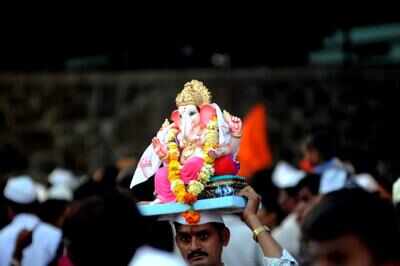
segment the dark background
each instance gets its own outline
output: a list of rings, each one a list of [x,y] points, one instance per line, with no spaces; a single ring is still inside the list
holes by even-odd
[[[11,71],[62,71],[66,69],[74,69],[74,59],[91,59],[86,70],[110,70],[188,68],[213,66],[211,58],[214,53],[227,55],[230,61],[229,67],[241,67],[266,66],[274,67],[307,65],[309,52],[321,48],[323,39],[337,30],[345,30],[356,27],[399,22],[400,16],[383,4],[372,6],[365,5],[353,11],[347,8],[340,8],[328,2],[320,9],[314,6],[306,11],[289,4],[287,9],[275,10],[267,5],[249,10],[250,4],[242,4],[243,10],[232,11],[230,7],[217,8],[211,7],[201,9],[200,5],[180,11],[170,8],[163,11],[163,7],[156,4],[152,9],[142,10],[130,6],[124,14],[111,11],[100,13],[96,9],[84,11],[77,7],[55,12],[50,10],[48,12],[26,11],[27,15],[12,15],[1,24],[0,70]],[[363,47],[363,54],[375,53],[384,46]]]

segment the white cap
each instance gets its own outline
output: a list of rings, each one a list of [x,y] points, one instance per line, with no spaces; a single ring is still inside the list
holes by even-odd
[[[400,203],[400,177],[394,182],[392,191],[393,193],[392,199],[394,204],[396,204]]]
[[[360,187],[366,191],[371,193],[376,192],[379,190],[379,185],[376,181],[371,175],[367,173],[362,173],[364,174],[360,174],[353,176],[353,178],[356,184]]]
[[[206,211],[204,212],[200,212],[200,221],[195,225],[207,224],[205,223],[210,223],[214,222],[215,223],[220,223],[224,224],[224,222],[221,214],[217,212]],[[181,224],[186,225],[188,224],[185,219],[181,214],[179,214],[175,216],[173,221],[178,223]]]
[[[276,166],[272,174],[272,180],[275,186],[279,188],[285,188],[294,187],[299,184],[300,181],[306,176],[305,172],[297,169],[288,163],[283,161],[280,161]]]
[[[48,191],[47,198],[47,200],[57,200],[72,201],[73,199],[73,194],[71,190],[68,187],[60,185],[59,185],[51,187]]]
[[[9,200],[21,204],[29,204],[35,202],[37,199],[37,191],[34,183],[30,176],[19,176],[17,177],[13,177],[9,179],[4,189],[4,196]]]
[[[60,185],[65,186],[71,189],[75,188],[77,184],[77,181],[75,177],[71,171],[65,169],[57,168],[50,173],[49,178],[48,178],[50,183],[54,186],[56,186]]]
[[[327,170],[322,174],[320,183],[319,192],[320,194],[324,194],[344,188],[346,186],[347,178],[347,172],[343,168],[335,167]]]

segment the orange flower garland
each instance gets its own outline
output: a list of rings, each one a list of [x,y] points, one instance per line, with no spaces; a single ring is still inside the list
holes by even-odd
[[[201,217],[199,212],[193,211],[194,210],[191,210],[184,212],[182,215],[185,219],[188,224],[197,224],[199,222]]]
[[[203,147],[203,154],[204,164],[199,173],[197,180],[192,180],[188,185],[187,190],[184,183],[181,179],[180,170],[182,167],[179,161],[180,152],[176,141],[176,137],[178,132],[176,128],[171,128],[167,134],[168,164],[168,179],[170,182],[172,191],[176,197],[177,202],[191,205],[197,201],[197,196],[204,190],[204,185],[208,182],[210,177],[214,174],[213,164],[215,159],[208,154],[210,150],[215,149],[218,145],[218,135],[217,120],[215,116],[207,125],[204,144]],[[200,217],[200,213],[191,210],[182,214],[186,221],[190,224],[199,222]]]

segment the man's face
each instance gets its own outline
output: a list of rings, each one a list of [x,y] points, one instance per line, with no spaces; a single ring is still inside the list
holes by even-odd
[[[338,238],[333,240],[319,241],[310,241],[307,245],[307,254],[309,257],[312,266],[328,266],[332,265],[351,266],[370,266],[375,265],[371,254],[368,249],[358,238],[353,235],[349,234]]]
[[[289,214],[295,209],[297,204],[297,200],[293,197],[289,195],[286,191],[282,189],[282,190],[279,191],[278,198],[278,203],[285,213]]]
[[[229,232],[227,228],[221,229],[220,230],[214,225],[210,223],[199,225],[182,225],[176,226],[176,243],[183,257],[190,266],[212,266],[221,265],[221,258],[223,246],[227,246],[229,239]]]
[[[296,213],[297,219],[298,224],[302,224],[306,216],[317,203],[321,200],[321,196],[319,195],[313,195],[309,189],[305,187],[305,188],[300,189],[298,193],[298,201],[299,201],[294,211]]]

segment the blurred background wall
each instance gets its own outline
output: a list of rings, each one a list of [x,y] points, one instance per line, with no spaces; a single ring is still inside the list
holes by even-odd
[[[230,70],[196,69],[181,71],[135,71],[116,73],[99,72],[93,73],[48,73],[4,74],[0,76],[1,122],[1,139],[17,143],[31,159],[30,165],[36,172],[53,163],[67,163],[76,170],[86,171],[124,157],[138,158],[164,121],[175,108],[175,98],[185,82],[194,79],[203,80],[211,90],[215,102],[232,113],[244,117],[253,105],[260,102],[266,104],[268,113],[268,132],[274,160],[285,159],[292,160],[299,156],[299,144],[309,130],[318,126],[328,126],[339,139],[342,156],[350,159],[354,157],[383,159],[391,157],[397,136],[393,135],[396,125],[395,120],[391,120],[397,112],[398,103],[396,93],[399,88],[400,71],[357,67],[346,69],[328,67],[322,68],[280,69],[254,68]]]

